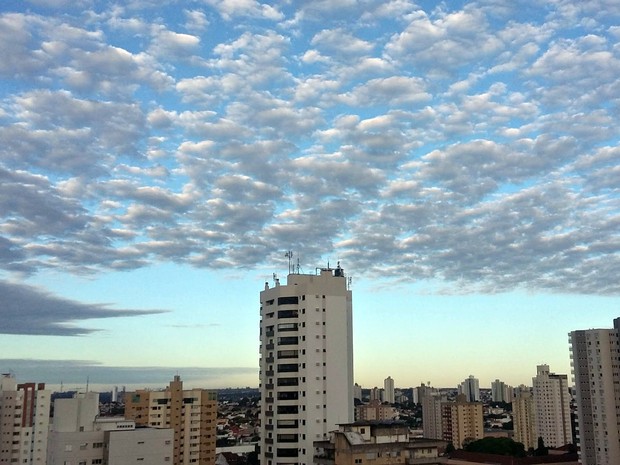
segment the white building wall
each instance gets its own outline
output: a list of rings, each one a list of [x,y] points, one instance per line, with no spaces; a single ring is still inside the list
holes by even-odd
[[[156,428],[140,428],[130,431],[110,431],[105,433],[107,446],[106,453],[107,465],[134,465],[138,464],[151,465],[171,465],[173,454],[173,440],[174,432],[172,429]]]
[[[352,341],[352,310],[351,293],[346,287],[346,281],[342,269],[323,269],[318,275],[289,274],[286,285],[266,286],[260,297],[261,305],[261,465],[292,464],[312,464],[314,454],[313,441],[327,439],[330,431],[336,429],[338,423],[348,423],[353,421],[353,364]],[[278,358],[279,351],[297,351],[295,358]],[[278,297],[297,297],[297,303],[278,303]],[[279,379],[295,380],[297,385],[285,386],[277,384]],[[283,338],[297,338],[294,344],[285,344]],[[290,319],[279,315],[280,311],[296,315]],[[295,428],[285,428],[285,423],[294,424],[299,425]],[[280,396],[296,396],[297,398],[284,399]],[[291,413],[284,413],[285,409],[297,410]],[[292,371],[280,371],[278,367],[285,368]]]
[[[548,365],[538,365],[537,370],[537,376],[533,378],[533,394],[535,406],[536,424],[536,432],[542,438],[546,447],[560,447],[572,443],[572,433],[570,417],[570,395],[567,376],[550,373]]]
[[[0,383],[0,464],[8,464],[12,463],[41,465],[45,464],[47,452],[47,437],[49,425],[49,419],[51,391],[44,389],[44,384],[30,383],[19,385],[11,375],[1,375]]]
[[[570,339],[573,371],[577,406],[578,428],[578,445],[582,465],[615,465],[620,463],[620,434],[618,424],[620,424],[620,392],[617,387],[620,382],[620,368],[617,363],[620,358],[620,337],[617,329],[594,329],[571,332]]]

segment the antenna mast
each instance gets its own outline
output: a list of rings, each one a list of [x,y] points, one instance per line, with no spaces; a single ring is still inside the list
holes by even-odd
[[[289,258],[288,259],[288,274],[293,274],[294,272],[293,255],[294,255],[292,251],[291,252],[290,250],[285,253],[285,257]]]

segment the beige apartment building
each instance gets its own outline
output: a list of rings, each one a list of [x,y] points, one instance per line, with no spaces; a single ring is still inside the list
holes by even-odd
[[[443,439],[450,442],[458,449],[462,448],[466,440],[475,440],[484,438],[483,404],[479,402],[467,402],[464,394],[458,394],[456,402],[447,402],[442,404],[442,427]]]
[[[150,390],[142,390],[126,393],[125,398],[125,418],[134,420],[137,426],[148,426],[156,428],[172,428],[174,432],[173,465],[213,465],[215,461],[217,406],[217,391],[202,389],[183,390],[183,384],[178,374],[165,390],[154,391]]]
[[[537,447],[537,439],[535,407],[534,400],[531,392],[522,390],[514,397],[512,404],[514,428],[514,440],[523,444],[526,450]]]
[[[389,405],[383,404],[377,400],[373,400],[366,404],[355,407],[355,416],[357,421],[380,421],[391,420],[397,417],[397,412],[395,408]]]

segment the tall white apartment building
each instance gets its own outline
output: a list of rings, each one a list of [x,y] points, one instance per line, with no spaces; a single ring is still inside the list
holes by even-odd
[[[537,370],[537,376],[533,378],[533,394],[535,406],[537,435],[543,439],[545,446],[550,447],[559,447],[572,443],[572,435],[570,415],[570,395],[567,375],[550,373],[548,365],[538,365]]]
[[[15,463],[34,465],[45,465],[46,461],[48,429],[49,425],[51,391],[45,389],[45,383],[31,383],[17,384],[16,379],[7,373],[0,376],[0,465]]]
[[[480,402],[480,397],[479,380],[472,375],[471,375],[461,383],[458,387],[458,393],[465,395],[466,401],[469,402]]]
[[[394,381],[389,375],[384,381],[384,397],[383,401],[392,404],[395,402],[395,394]]]
[[[620,403],[620,319],[616,318],[613,329],[601,329],[579,330],[570,333],[571,354],[576,396],[578,429],[577,439],[581,465],[620,465]]]
[[[281,285],[277,279],[273,288],[267,282],[260,296],[261,312],[260,333],[261,448],[260,453],[260,465],[301,465],[313,463],[313,441],[328,440],[330,431],[336,430],[338,424],[350,423],[354,420],[353,402],[352,303],[352,296],[342,269],[338,266],[334,269],[328,268],[320,269],[317,274],[288,274],[287,285]]]

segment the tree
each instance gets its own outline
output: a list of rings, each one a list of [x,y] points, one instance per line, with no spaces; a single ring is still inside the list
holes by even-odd
[[[525,457],[526,455],[524,445],[509,438],[500,438],[489,437],[474,441],[464,445],[464,450],[471,452],[475,452],[493,454],[517,457]]]
[[[545,446],[544,441],[542,437],[539,437],[538,440],[537,444],[537,448],[535,449],[534,454],[536,456],[544,456],[548,455],[548,448]]]
[[[447,444],[445,451],[448,454],[450,454],[454,452],[455,450],[455,448],[452,442],[451,442]]]

